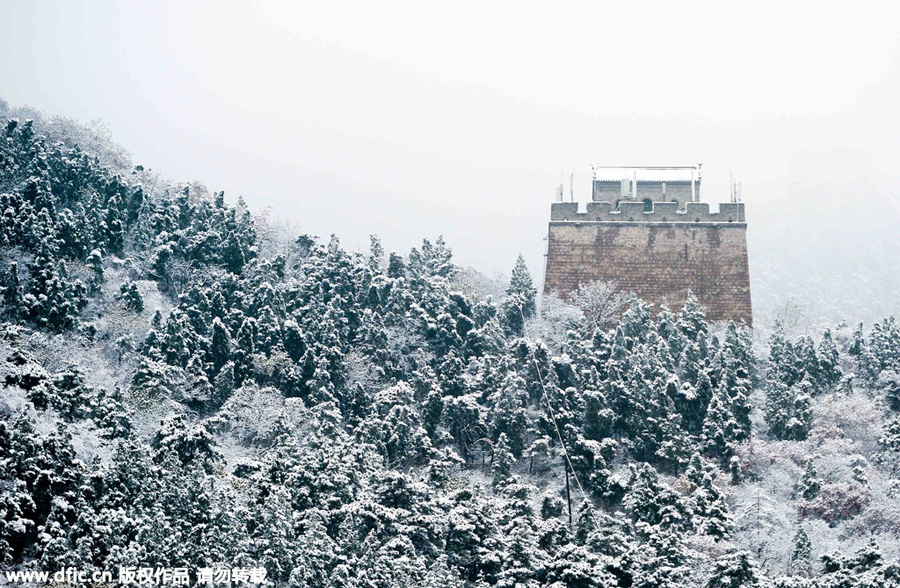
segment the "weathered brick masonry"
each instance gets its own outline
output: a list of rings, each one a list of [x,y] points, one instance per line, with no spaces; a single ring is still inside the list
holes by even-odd
[[[682,308],[688,290],[692,290],[706,309],[710,320],[742,320],[751,326],[752,316],[744,212],[742,203],[722,204],[718,213],[710,213],[706,203],[687,203],[686,210],[676,210],[673,203],[655,203],[653,212],[644,212],[640,202],[623,202],[619,211],[612,211],[606,202],[589,204],[586,212],[579,212],[577,203],[560,202],[553,205],[549,230],[544,292],[555,291],[565,297],[580,285],[597,280],[616,281],[620,290],[635,292],[640,298],[659,307],[663,303],[673,310]]]

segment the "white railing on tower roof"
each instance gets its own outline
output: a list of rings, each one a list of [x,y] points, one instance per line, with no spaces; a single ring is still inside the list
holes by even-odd
[[[699,182],[701,178],[701,163],[690,166],[620,166],[592,165],[593,179],[601,181],[620,181],[625,178],[640,181],[660,182],[671,181]]]

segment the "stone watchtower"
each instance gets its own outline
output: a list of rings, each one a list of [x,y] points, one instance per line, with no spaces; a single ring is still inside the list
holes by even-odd
[[[699,202],[700,168],[694,167],[595,167],[591,202],[582,210],[576,201],[558,201],[551,205],[544,287],[545,294],[554,291],[564,298],[581,285],[597,281],[615,281],[620,291],[632,292],[658,308],[665,303],[672,311],[680,310],[690,289],[706,309],[709,320],[742,320],[751,327],[752,319],[744,208],[736,191],[731,194],[731,202],[719,204],[718,212],[710,213],[708,204]]]

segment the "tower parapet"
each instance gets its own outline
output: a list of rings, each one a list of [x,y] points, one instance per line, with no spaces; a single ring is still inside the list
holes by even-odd
[[[616,210],[611,202],[587,202],[584,210],[580,210],[580,202],[555,202],[551,204],[551,222],[559,221],[584,222],[656,222],[689,223],[699,222],[710,223],[745,223],[744,203],[720,203],[718,212],[710,212],[710,204],[701,202],[687,202],[684,209],[679,209],[679,202],[652,202],[650,211],[643,202],[631,201],[621,201]]]

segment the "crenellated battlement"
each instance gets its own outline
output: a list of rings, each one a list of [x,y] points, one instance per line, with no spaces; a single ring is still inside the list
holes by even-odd
[[[645,204],[641,201],[621,201],[617,211],[610,202],[586,202],[586,210],[579,210],[580,202],[555,202],[551,204],[551,222],[632,222],[641,223],[648,222],[671,223],[745,223],[744,204],[740,202],[720,203],[718,212],[710,212],[709,204],[701,202],[686,202],[684,210],[679,210],[679,202],[652,202],[653,210],[645,212]]]

